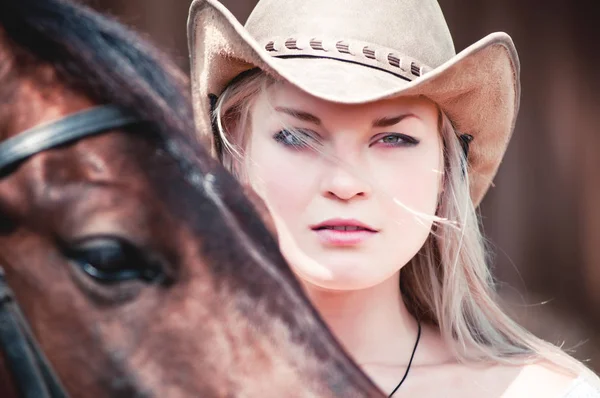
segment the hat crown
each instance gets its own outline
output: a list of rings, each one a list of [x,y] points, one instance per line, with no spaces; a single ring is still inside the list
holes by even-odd
[[[305,37],[366,42],[392,49],[409,56],[432,68],[438,67],[456,54],[452,38],[440,7],[436,0],[260,0],[247,20],[245,27],[255,40],[263,44],[274,38],[292,38],[300,36]]]

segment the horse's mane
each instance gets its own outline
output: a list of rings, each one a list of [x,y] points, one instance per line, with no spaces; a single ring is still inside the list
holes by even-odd
[[[94,101],[101,104],[110,103],[122,106],[147,121],[164,136],[185,135],[190,139],[194,132],[193,117],[189,95],[188,78],[164,55],[134,32],[116,21],[102,15],[85,6],[61,0],[1,0],[0,5],[0,25],[19,70],[27,73],[35,70],[41,63],[51,66],[60,82],[72,89],[86,93]]]

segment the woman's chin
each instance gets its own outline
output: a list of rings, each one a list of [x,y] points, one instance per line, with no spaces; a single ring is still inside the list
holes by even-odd
[[[354,264],[346,262],[342,264],[338,263],[319,263],[314,262],[307,264],[301,264],[298,266],[292,266],[292,269],[295,273],[302,281],[319,289],[341,291],[366,289],[382,282],[386,279],[386,276],[367,268],[364,264]]]
[[[320,248],[310,248],[304,251],[295,245],[290,245],[281,249],[293,271],[299,278],[303,282],[321,289],[341,291],[366,289],[381,283],[386,280],[397,271],[387,258],[378,259],[370,250],[329,250],[325,251]]]

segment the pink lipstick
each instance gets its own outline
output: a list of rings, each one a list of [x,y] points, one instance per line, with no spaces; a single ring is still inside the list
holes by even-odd
[[[332,246],[354,246],[362,243],[378,233],[379,231],[374,228],[355,219],[347,219],[337,218],[324,221],[318,224],[311,226],[311,229],[316,232],[318,237],[324,244]]]

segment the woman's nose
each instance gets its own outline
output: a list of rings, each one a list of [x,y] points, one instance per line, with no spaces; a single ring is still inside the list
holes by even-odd
[[[371,192],[371,186],[367,179],[367,175],[358,165],[351,165],[346,162],[331,162],[327,165],[328,169],[323,176],[321,184],[321,191],[324,196],[331,197],[346,201],[350,200],[356,197],[367,197]]]

